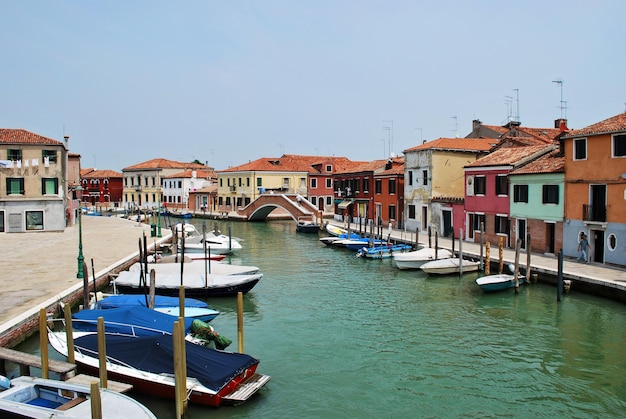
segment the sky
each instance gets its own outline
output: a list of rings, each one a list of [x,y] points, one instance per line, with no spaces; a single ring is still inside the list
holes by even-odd
[[[70,152],[81,154],[81,167],[117,170],[155,158],[183,161],[200,160],[218,171],[261,158],[286,154],[343,156],[355,161],[372,161],[440,137],[465,137],[476,118],[489,125],[503,125],[513,117],[528,127],[554,127],[554,120],[565,116],[571,129],[581,128],[626,111],[626,46],[623,28],[626,4],[623,0],[528,0],[522,1],[472,0],[253,0],[205,1],[119,0],[0,0],[0,128],[20,128],[61,141],[69,135]]]

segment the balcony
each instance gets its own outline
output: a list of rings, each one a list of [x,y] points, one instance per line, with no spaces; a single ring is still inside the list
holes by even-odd
[[[583,207],[583,221],[602,222],[606,222],[606,206],[595,206],[584,204]]]
[[[237,186],[234,185],[229,187],[231,193],[236,193],[237,191]]]
[[[142,190],[142,186],[138,185],[133,186],[131,187],[134,188],[135,191],[140,191]]]

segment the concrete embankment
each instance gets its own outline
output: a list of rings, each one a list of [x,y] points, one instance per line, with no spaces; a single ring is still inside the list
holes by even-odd
[[[0,346],[13,346],[37,331],[39,310],[44,307],[49,313],[58,313],[60,301],[72,304],[83,299],[83,281],[77,278],[78,264],[79,225],[74,225],[61,232],[17,233],[2,235],[3,258],[0,262]],[[82,250],[91,284],[93,280],[93,271],[99,285],[109,281],[108,275],[123,270],[138,259],[140,241],[145,234],[149,248],[171,240],[171,232],[167,229],[161,229],[161,237],[151,237],[151,226],[114,217],[82,216]]]

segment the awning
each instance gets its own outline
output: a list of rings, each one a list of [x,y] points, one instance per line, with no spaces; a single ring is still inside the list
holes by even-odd
[[[340,203],[338,204],[338,208],[341,209],[345,209],[350,205],[352,204],[352,200],[347,199],[349,200],[344,200]]]

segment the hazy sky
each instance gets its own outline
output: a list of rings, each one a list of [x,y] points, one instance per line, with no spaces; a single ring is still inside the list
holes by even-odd
[[[432,139],[468,135],[473,118],[490,125],[503,125],[509,116],[518,116],[524,126],[551,127],[561,115],[561,90],[570,128],[581,128],[626,110],[626,44],[624,30],[625,0],[424,1],[312,0],[189,1],[129,0],[119,1],[1,0],[0,5],[0,90],[0,128],[21,128],[58,140],[69,134],[71,151],[82,155],[82,166],[116,170],[157,157],[182,161],[201,160],[219,170],[260,158],[292,154],[345,156],[353,160],[365,161],[384,158],[391,151],[401,155],[402,150]]]

